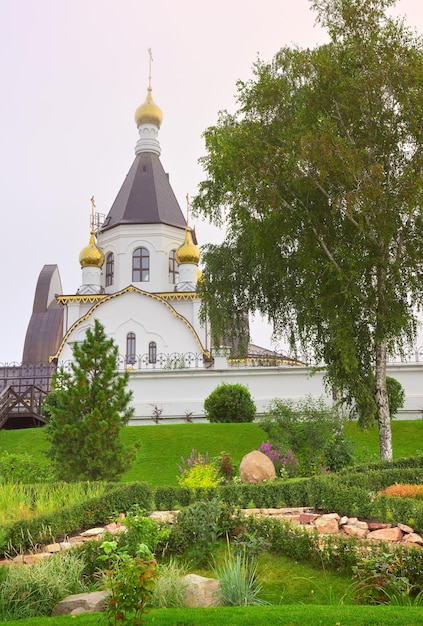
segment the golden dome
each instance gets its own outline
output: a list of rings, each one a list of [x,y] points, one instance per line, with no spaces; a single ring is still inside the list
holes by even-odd
[[[84,247],[79,256],[79,260],[81,267],[93,266],[96,267],[102,267],[104,262],[104,254],[101,249],[97,247],[94,237],[94,233],[91,232],[89,244],[85,247]]]
[[[135,121],[138,128],[141,124],[147,124],[145,123],[153,124],[160,128],[163,119],[163,115],[161,110],[154,102],[152,95],[152,91],[149,86],[146,99],[143,104],[138,107],[135,113]]]
[[[178,264],[193,264],[197,265],[199,261],[200,257],[200,252],[198,247],[193,243],[191,235],[191,231],[187,226],[186,230],[184,243],[177,249],[176,254],[176,260]]]

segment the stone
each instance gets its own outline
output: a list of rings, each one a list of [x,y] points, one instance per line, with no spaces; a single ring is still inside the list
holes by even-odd
[[[403,539],[403,543],[414,544],[423,546],[423,537],[420,535],[416,533],[412,532],[412,533],[406,533]]]
[[[407,524],[398,523],[397,525],[400,530],[405,533],[413,533],[414,531],[414,530],[411,526],[405,525]]]
[[[368,534],[369,530],[366,528],[362,528],[356,525],[354,525],[346,524],[342,526],[342,529],[345,534],[359,538],[365,538]]]
[[[27,565],[31,565],[35,563],[37,563],[47,558],[51,558],[51,553],[43,552],[42,553],[28,554],[23,556],[23,562]]]
[[[95,591],[97,592],[75,594],[68,596],[59,602],[53,609],[52,616],[55,616],[69,614],[75,614],[85,612],[101,612],[106,609],[108,593],[104,591]]]
[[[349,523],[349,518],[346,516],[342,516],[340,520],[339,521],[339,525],[342,526]]]
[[[104,533],[105,531],[104,527],[95,527],[97,528],[92,528],[85,531],[79,536],[83,537],[95,537],[100,535]]]
[[[316,520],[319,516],[318,514],[308,513],[300,513],[299,520],[300,524],[310,524]]]
[[[393,525],[389,523],[373,522],[369,522],[368,525],[370,530],[375,531],[373,530],[378,530],[382,529],[391,528],[392,526]]]
[[[208,578],[193,574],[188,574],[182,579],[186,585],[186,589],[184,603],[185,607],[200,607],[217,606],[221,604],[220,597],[220,585],[219,581],[213,578]]]
[[[52,543],[54,544],[49,544],[44,547],[44,551],[47,552],[51,553],[60,552],[62,548],[61,549],[60,543]]]
[[[326,514],[319,517],[314,521],[314,525],[317,530],[319,534],[333,534],[339,532],[339,526],[338,522],[340,518],[338,514]]]
[[[397,527],[392,527],[394,528],[389,528],[377,530],[372,531],[368,533],[367,538],[370,539],[375,539],[385,541],[393,541],[391,542],[401,541],[403,538],[403,534],[401,530]]]
[[[266,455],[256,449],[244,456],[240,465],[240,478],[242,483],[260,483],[266,481],[271,481],[276,479],[276,474],[274,464]]]

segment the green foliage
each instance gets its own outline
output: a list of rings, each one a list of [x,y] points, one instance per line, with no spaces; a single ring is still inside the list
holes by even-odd
[[[238,519],[233,506],[220,501],[216,498],[209,501],[199,501],[184,508],[180,511],[172,527],[169,542],[170,549],[174,552],[181,553],[188,551],[187,556],[203,564],[207,564],[217,540],[238,525]]]
[[[0,483],[43,483],[52,482],[54,478],[52,466],[48,463],[39,458],[27,453],[9,453],[6,449],[0,456]]]
[[[104,554],[101,558],[107,564],[106,575],[106,587],[111,593],[108,599],[108,606],[107,615],[109,624],[127,626],[138,626],[145,623],[144,616],[153,593],[155,579],[156,563],[148,547],[143,543],[138,546],[137,556],[133,557],[125,552],[118,552],[116,541],[106,541],[101,544]]]
[[[389,410],[391,419],[395,417],[399,409],[400,409],[404,406],[405,398],[405,392],[400,382],[396,379],[392,377],[387,377],[386,380],[389,405]]]
[[[145,544],[151,552],[155,553],[160,550],[164,551],[170,536],[170,530],[166,525],[160,524],[151,518],[140,514],[133,515],[126,513],[124,523],[127,528],[127,532],[120,535],[117,542],[118,550],[124,551],[135,557],[139,544]]]
[[[388,603],[400,606],[423,606],[423,589],[419,589],[419,585],[412,584],[409,579],[409,574],[402,559],[401,552],[386,550],[382,549],[378,551],[371,551],[367,554],[362,553],[358,558],[357,563],[352,569],[353,573],[353,579],[354,599],[361,604],[383,604]]]
[[[287,400],[285,401],[276,399],[272,403],[269,410],[261,419],[261,426],[267,432],[273,443],[281,450],[291,450],[300,459],[300,470],[303,475],[309,475],[328,470],[335,471],[346,465],[351,464],[353,459],[351,442],[344,436],[343,425],[332,409],[327,406],[322,399],[317,400],[307,397],[296,402]]]
[[[134,410],[129,406],[133,393],[126,391],[129,373],[120,374],[117,370],[118,349],[112,339],[108,339],[103,327],[98,320],[94,320],[94,327],[87,329],[86,337],[82,344],[75,343],[70,373],[60,369],[55,375],[53,381],[54,389],[45,401],[45,411],[50,415],[50,422],[47,427],[48,438],[51,446],[48,453],[53,462],[58,479],[67,481],[88,480],[103,480],[112,481],[119,477],[129,466],[132,456],[128,448],[122,442],[120,436],[121,429],[129,420]]]
[[[240,384],[234,384],[222,383],[204,400],[205,417],[212,423],[231,423],[250,422],[254,420],[256,413],[256,408],[248,388]]]
[[[318,21],[329,31],[329,42],[313,49],[283,47],[270,62],[259,60],[253,66],[253,79],[238,82],[238,111],[221,113],[216,124],[204,132],[207,154],[202,160],[206,176],[194,201],[194,209],[227,231],[223,244],[207,246],[201,257],[205,264],[201,285],[202,313],[210,320],[216,345],[229,336],[235,340],[247,312],[258,310],[295,349],[299,345],[325,364],[328,381],[363,404],[377,406],[382,459],[391,457],[391,439],[386,387],[386,355],[412,342],[416,331],[415,304],[422,302],[423,235],[421,170],[423,166],[422,102],[415,85],[423,83],[423,51],[420,39],[401,22],[390,17],[387,10],[395,0],[314,0]],[[373,389],[368,385],[371,374],[376,382]]]
[[[203,488],[212,488],[217,486],[220,482],[221,478],[219,470],[212,462],[208,464],[195,464],[188,470],[184,470],[183,474],[177,479],[181,487],[185,487],[190,489]]]
[[[368,397],[362,396],[355,398],[347,398],[347,402],[353,403],[350,412],[351,418],[357,418],[361,427],[368,427],[375,420],[377,420],[377,408],[374,401],[368,401]],[[400,382],[395,378],[387,376],[386,381],[390,419],[395,417],[399,409],[404,406],[405,398],[405,392]],[[374,376],[370,376],[369,387],[374,389],[375,383]]]
[[[74,552],[65,552],[67,553],[54,555],[49,558],[28,566],[17,566],[9,567],[0,586],[0,620],[7,621],[14,619],[22,619],[26,617],[45,616],[50,616],[53,608],[58,602],[68,595],[88,591],[82,576],[84,565],[82,558]]]

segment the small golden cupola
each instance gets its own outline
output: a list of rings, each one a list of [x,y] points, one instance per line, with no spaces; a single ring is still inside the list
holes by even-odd
[[[90,239],[88,245],[84,247],[81,251],[79,256],[79,260],[81,267],[102,267],[104,262],[104,254],[101,249],[97,246],[95,242],[94,231],[91,231],[90,235]]]
[[[146,100],[136,109],[135,116],[135,121],[138,128],[143,124],[152,124],[160,128],[161,124],[163,120],[163,115],[161,110],[155,103],[153,99],[152,92],[151,84],[149,84]]]
[[[152,94],[152,80],[151,76],[152,56],[152,50],[148,49],[149,57],[149,79],[146,100],[136,109],[135,116],[135,121],[138,129],[142,124],[153,124],[159,129],[163,120],[163,115],[161,110],[154,102]]]
[[[88,245],[84,247],[81,251],[79,256],[79,260],[81,268],[88,267],[96,267],[101,268],[104,263],[104,254],[102,250],[97,246],[95,242],[94,227],[94,210],[95,204],[94,197],[91,198],[92,207],[91,224],[90,237]]]
[[[176,260],[179,265],[187,264],[191,264],[198,265],[200,258],[200,251],[198,247],[193,243],[191,233],[191,229],[187,226],[185,234],[185,239],[183,244],[177,249],[176,254]]]

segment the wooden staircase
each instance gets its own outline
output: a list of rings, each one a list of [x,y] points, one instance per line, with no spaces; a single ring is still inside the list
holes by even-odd
[[[23,428],[41,426],[47,423],[47,419],[41,415],[42,406],[47,394],[47,391],[33,384],[23,384],[17,383],[5,387],[0,395],[0,428],[11,429]]]

